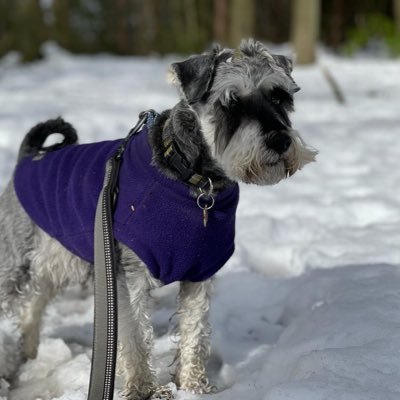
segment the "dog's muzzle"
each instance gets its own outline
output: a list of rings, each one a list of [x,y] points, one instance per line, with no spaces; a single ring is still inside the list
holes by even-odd
[[[291,144],[292,140],[290,136],[286,133],[282,131],[278,132],[272,132],[268,137],[266,141],[266,143],[267,147],[273,150],[280,155],[286,152],[289,148]]]

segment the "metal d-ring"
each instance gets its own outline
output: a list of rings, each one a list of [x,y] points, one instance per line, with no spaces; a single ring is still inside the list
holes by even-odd
[[[208,192],[204,191],[204,189],[200,188],[200,193],[197,198],[197,204],[201,210],[209,210],[213,207],[215,203],[215,199],[213,195],[213,191],[214,189],[212,180],[208,177],[209,187]],[[203,198],[210,198],[211,200],[211,204],[207,206],[208,205],[202,206],[199,201]],[[207,199],[205,199],[206,205],[207,203]]]
[[[213,185],[212,181],[209,177],[208,180],[209,184],[209,188],[208,192],[206,192],[202,189],[200,189],[200,193],[197,198],[197,204],[199,208],[203,211],[203,223],[204,227],[207,227],[208,219],[208,211],[213,207],[215,203],[215,199],[212,193],[213,191]],[[204,205],[202,205],[200,201],[203,197],[204,199]],[[207,205],[207,201],[208,199],[212,199],[209,205]]]
[[[201,194],[205,194],[212,197],[212,193],[214,189],[212,180],[208,177],[207,177],[209,185],[208,193],[207,193],[201,188],[200,187],[200,192]]]
[[[215,201],[214,197],[210,194],[204,193],[200,193],[198,197],[197,198],[197,204],[200,209],[205,210],[209,210],[214,206],[215,202]],[[207,205],[207,201],[206,200],[205,205],[201,205],[200,201],[203,197],[210,198],[211,200],[211,204],[209,205]]]

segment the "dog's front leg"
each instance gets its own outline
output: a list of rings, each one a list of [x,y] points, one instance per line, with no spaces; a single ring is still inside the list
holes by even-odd
[[[208,393],[213,390],[209,384],[206,372],[206,365],[210,355],[210,335],[211,331],[208,319],[210,298],[212,286],[212,279],[202,282],[181,282],[178,307],[180,338],[178,354],[178,364],[176,376],[176,383],[179,388],[195,393]]]
[[[149,283],[144,272],[136,271],[125,271],[125,274],[119,276],[118,288],[119,310],[119,342],[118,365],[118,373],[124,376],[125,380],[125,385],[122,394],[126,399],[133,400],[143,400],[149,398],[157,388],[155,377],[150,365],[150,356],[153,338],[153,330],[150,321],[150,316],[149,303],[150,297],[149,292],[150,290]]]

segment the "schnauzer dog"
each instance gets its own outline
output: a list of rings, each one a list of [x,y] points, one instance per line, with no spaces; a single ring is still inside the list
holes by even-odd
[[[160,114],[153,123],[131,139],[124,154],[119,180],[119,193],[114,216],[114,227],[118,253],[119,333],[118,371],[126,378],[123,394],[128,399],[142,400],[165,395],[165,388],[158,385],[150,363],[152,332],[149,315],[149,290],[174,281],[180,281],[178,312],[180,337],[175,378],[176,387],[196,393],[209,393],[212,389],[206,374],[206,365],[210,354],[208,314],[213,275],[233,254],[235,212],[238,199],[238,182],[272,185],[293,174],[315,158],[316,152],[307,146],[291,125],[289,114],[293,109],[293,94],[299,90],[291,75],[293,63],[284,56],[271,54],[259,41],[243,40],[238,50],[223,48],[216,45],[208,52],[171,65],[170,78],[180,91],[181,99],[173,108]],[[0,305],[3,312],[14,312],[19,316],[22,338],[21,348],[23,358],[35,358],[38,349],[40,320],[45,307],[58,290],[71,283],[84,283],[92,278],[94,214],[104,175],[104,163],[122,142],[113,141],[77,146],[73,127],[59,119],[34,127],[24,140],[14,177],[0,198]],[[53,132],[64,133],[65,141],[73,145],[42,151],[44,139]]]

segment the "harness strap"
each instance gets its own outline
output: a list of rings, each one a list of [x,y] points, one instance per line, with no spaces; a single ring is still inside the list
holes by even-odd
[[[151,110],[140,114],[139,122],[130,132],[119,148],[117,152],[106,164],[105,176],[102,190],[100,194],[97,206],[95,220],[94,249],[95,253],[94,262],[94,291],[95,295],[94,318],[94,328],[92,362],[89,389],[88,400],[112,400],[114,392],[118,331],[117,286],[116,278],[117,268],[117,255],[115,249],[115,242],[112,224],[112,216],[118,192],[117,184],[122,156],[129,139],[139,131],[147,121],[150,125],[158,114]]]

